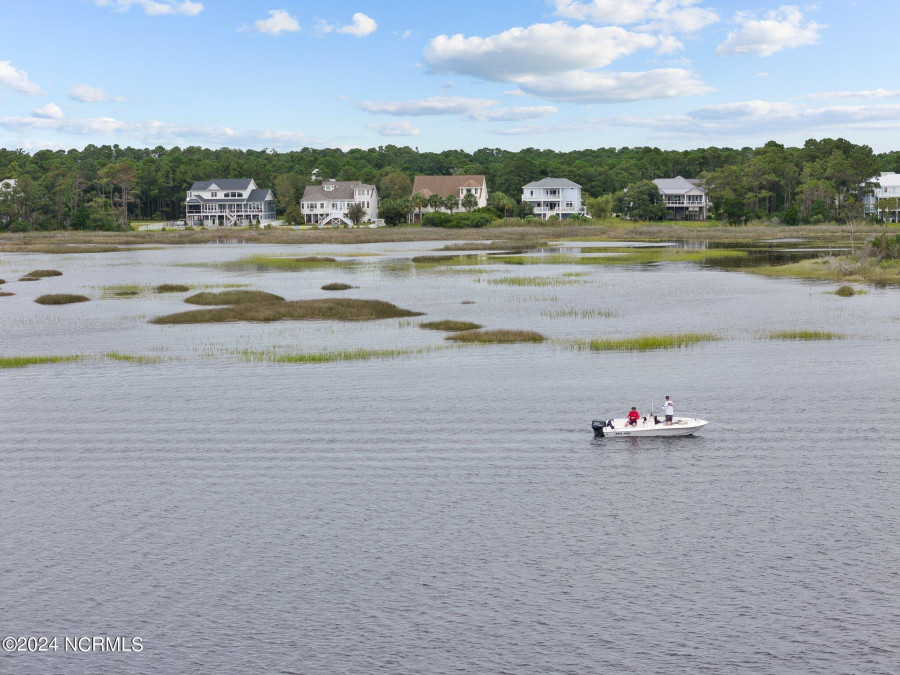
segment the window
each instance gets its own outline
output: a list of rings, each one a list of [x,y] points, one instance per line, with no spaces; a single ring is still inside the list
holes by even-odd
[[[217,196],[217,192],[212,192],[210,193],[211,197],[216,198]]]
[[[570,208],[569,209],[573,208],[573,202],[571,201],[567,201],[566,204],[566,208]]]

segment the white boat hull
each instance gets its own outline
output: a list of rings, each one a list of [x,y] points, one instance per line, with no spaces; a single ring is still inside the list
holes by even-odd
[[[710,422],[696,418],[683,418],[675,417],[671,425],[667,425],[660,416],[658,424],[653,417],[639,419],[636,426],[628,426],[626,418],[619,418],[608,420],[595,420],[591,423],[596,437],[648,437],[671,436],[684,436],[694,434],[706,426]]]

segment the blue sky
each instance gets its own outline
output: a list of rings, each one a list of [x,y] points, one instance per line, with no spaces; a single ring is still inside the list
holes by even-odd
[[[883,0],[827,0],[818,5],[736,0],[509,0],[440,2],[336,0],[332,2],[181,0],[0,0],[5,35],[0,47],[0,147],[39,150],[102,144],[264,148],[412,146],[425,150],[536,147],[562,150],[648,145],[671,149],[717,146],[758,146],[770,139],[796,146],[808,138],[841,137],[884,151],[900,148],[900,86],[892,64],[900,4]]]

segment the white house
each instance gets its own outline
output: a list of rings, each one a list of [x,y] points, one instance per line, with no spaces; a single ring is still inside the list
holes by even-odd
[[[577,215],[586,216],[586,211],[582,201],[582,186],[568,179],[548,177],[528,184],[523,187],[522,198],[523,203],[527,202],[534,205],[534,216],[546,219],[555,216],[564,219]]]
[[[680,221],[702,221],[707,219],[710,204],[707,192],[698,179],[688,179],[679,176],[670,179],[666,178],[655,179],[651,182],[657,185],[666,205],[666,219]]]
[[[0,192],[9,192],[13,191],[17,184],[17,180],[12,178],[0,180]]]
[[[900,174],[892,172],[883,172],[877,177],[873,178],[872,182],[878,183],[872,194],[868,194],[863,197],[863,206],[865,216],[876,215],[890,222],[900,222]],[[883,203],[888,199],[892,199],[891,203]]]
[[[306,186],[300,204],[302,214],[306,223],[322,226],[331,225],[352,225],[348,212],[353,204],[360,204],[365,211],[364,222],[374,222],[378,218],[378,198],[376,186],[354,181],[338,181],[332,179],[323,181],[320,185]]]
[[[454,196],[458,199],[457,210],[461,210],[463,200],[467,194],[472,194],[475,198],[477,203],[475,208],[487,207],[488,194],[485,175],[453,175],[451,176],[416,176],[414,180],[412,194],[421,194],[427,198],[435,194],[443,198]],[[449,211],[442,206],[436,209],[429,207],[422,209],[423,212],[442,211]]]
[[[248,226],[257,222],[262,225],[272,223],[275,219],[275,199],[271,190],[258,187],[253,179],[218,179],[211,181],[196,181],[187,193],[185,205],[186,211],[186,222],[187,226],[226,227]]]

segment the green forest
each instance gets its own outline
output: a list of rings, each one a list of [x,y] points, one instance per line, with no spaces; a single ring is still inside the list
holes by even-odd
[[[362,181],[377,186],[389,224],[401,221],[398,215],[416,208],[410,194],[414,175],[485,174],[496,212],[511,215],[524,215],[518,204],[523,184],[548,176],[568,178],[582,185],[589,209],[608,212],[630,185],[638,192],[642,181],[669,177],[704,178],[713,203],[714,217],[727,224],[764,220],[790,224],[844,221],[861,216],[861,198],[870,185],[866,183],[881,171],[900,171],[900,152],[874,154],[870,147],[839,139],[807,140],[802,147],[786,147],[771,140],[760,148],[707,148],[673,152],[651,147],[600,148],[565,152],[529,148],[519,151],[484,148],[471,153],[460,150],[429,152],[391,145],[368,149],[305,149],[292,151],[185,148],[139,148],[89,145],[82,150],[25,152],[0,148],[0,179],[15,178],[16,188],[0,192],[0,230],[15,231],[67,229],[126,230],[132,220],[176,220],[183,217],[185,193],[194,181],[218,178],[254,178],[259,186],[275,190],[279,215],[296,213],[295,206],[316,168],[318,177]]]

